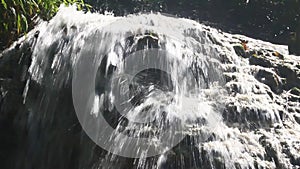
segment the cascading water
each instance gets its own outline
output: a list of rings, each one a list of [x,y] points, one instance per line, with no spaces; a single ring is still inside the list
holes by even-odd
[[[285,47],[254,40],[241,36],[235,36],[223,33],[190,20],[166,16],[159,14],[143,14],[124,17],[115,17],[109,14],[105,15],[78,12],[71,8],[61,7],[57,15],[48,23],[42,22],[28,36],[32,47],[31,62],[23,94],[23,101],[28,111],[26,117],[19,116],[28,133],[18,157],[22,159],[14,164],[12,168],[93,168],[118,169],[129,168],[158,168],[162,169],[183,168],[271,168],[279,167],[284,168],[298,167],[300,158],[297,154],[299,142],[300,127],[291,117],[283,122],[282,113],[288,115],[285,105],[284,96],[274,94],[268,86],[258,81],[254,76],[260,68],[256,66],[250,66],[247,60],[236,55],[232,47],[241,38],[249,40],[249,46],[255,49],[264,45],[283,54],[288,53]],[[281,138],[288,138],[286,143],[290,150],[283,150],[282,146],[275,145],[282,142]],[[286,131],[290,130],[285,124],[292,125],[294,134]],[[282,133],[280,138],[273,138],[274,133]],[[292,156],[294,161],[287,161]],[[274,126],[280,126],[275,131]]]
[[[68,77],[72,77],[73,102],[80,123],[91,139],[103,148],[118,155],[134,158],[143,158],[161,154],[175,146],[184,138],[189,126],[199,126],[199,135],[209,137],[211,132],[220,122],[221,116],[220,112],[223,107],[218,102],[221,97],[209,96],[213,92],[221,94],[219,85],[224,85],[224,81],[217,51],[212,47],[212,43],[208,38],[207,32],[203,31],[187,21],[185,26],[170,22],[166,24],[164,19],[177,20],[177,18],[167,17],[159,15],[150,14],[116,19],[109,16],[97,16],[109,20],[107,24],[98,23],[99,27],[83,28],[78,25],[64,25],[55,32],[55,27],[47,26],[45,32],[41,32],[36,49],[33,54],[33,63],[30,68],[31,76],[36,82],[43,83],[45,73],[52,73],[51,77],[54,81],[50,82],[51,88],[59,89]],[[57,50],[50,62],[44,60],[50,45],[56,44],[52,42],[48,44],[47,39],[57,41]],[[167,26],[173,26],[173,31],[169,31]],[[62,78],[59,74],[63,74],[66,78]],[[53,39],[52,36],[60,36]],[[204,142],[208,138],[202,138]],[[66,76],[67,72],[72,75]]]

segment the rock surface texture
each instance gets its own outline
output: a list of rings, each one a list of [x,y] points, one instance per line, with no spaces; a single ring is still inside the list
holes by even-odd
[[[27,35],[0,54],[0,168],[23,169],[52,169],[77,168],[84,169],[104,168],[102,169],[149,168],[173,169],[177,168],[194,169],[257,169],[296,169],[300,168],[300,56],[289,55],[288,47],[283,45],[277,45],[243,36],[229,34],[187,19],[174,18],[156,14],[122,17],[114,17],[109,15],[83,14],[71,8],[62,8],[56,16],[48,23],[43,22]],[[72,100],[72,75],[77,55],[87,48],[97,52],[101,40],[114,35],[100,36],[96,33],[102,31],[103,26],[119,20],[124,22],[123,28],[118,28],[124,32],[129,31],[139,34],[144,33],[146,28],[159,27],[167,29],[167,24],[172,24],[172,30],[175,35],[182,35],[184,40],[178,49],[183,49],[183,46],[192,47],[191,52],[183,53],[196,63],[199,57],[208,57],[206,65],[217,65],[213,68],[220,70],[223,80],[219,85],[220,91],[214,93],[213,84],[207,83],[202,94],[217,107],[222,106],[217,113],[223,117],[220,123],[209,133],[210,137],[204,141],[199,138],[203,132],[201,127],[191,126],[187,132],[187,136],[175,147],[163,154],[152,157],[136,159],[117,156],[110,153],[97,146],[83,131],[77,119]],[[164,36],[152,29],[159,35],[144,38],[136,43],[144,48],[147,43],[162,45]],[[201,68],[205,81],[214,81],[212,76]],[[122,30],[127,25],[132,25],[132,30]],[[92,57],[96,54],[91,52]]]

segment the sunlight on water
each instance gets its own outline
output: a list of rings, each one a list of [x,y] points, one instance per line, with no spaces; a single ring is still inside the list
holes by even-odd
[[[78,12],[72,7],[61,7],[58,13],[49,23],[43,21],[34,29],[39,31],[39,37],[33,50],[32,62],[29,70],[31,77],[28,81],[24,93],[24,103],[28,102],[27,95],[31,90],[30,83],[35,83],[44,87],[39,102],[33,103],[32,112],[38,112],[45,109],[51,112],[55,105],[50,104],[58,98],[61,91],[71,87],[74,107],[81,126],[87,135],[100,147],[108,151],[96,157],[91,155],[97,145],[82,144],[84,154],[80,165],[84,166],[92,160],[94,168],[125,168],[130,165],[135,168],[200,168],[204,166],[208,168],[217,168],[223,165],[227,168],[255,168],[259,166],[265,168],[274,168],[276,162],[264,159],[265,149],[260,143],[262,135],[273,135],[264,131],[274,126],[284,126],[279,113],[286,111],[281,103],[285,102],[283,98],[274,94],[274,98],[269,97],[270,88],[253,77],[260,67],[250,65],[247,60],[236,55],[231,45],[238,43],[240,39],[248,39],[250,48],[257,49],[264,47],[268,50],[275,50],[283,54],[287,54],[286,47],[248,38],[240,35],[231,35],[187,19],[172,17],[161,14],[148,14],[130,15],[126,17],[115,17],[110,14],[104,15]],[[226,82],[225,76],[236,76],[234,80]],[[279,149],[274,150],[283,158],[280,162],[285,163],[283,155]],[[281,135],[291,139],[290,134],[282,131]],[[300,132],[299,125],[294,125],[294,132]],[[53,114],[37,115],[42,119]],[[293,145],[297,138],[291,140]],[[137,158],[132,159],[123,157]]]

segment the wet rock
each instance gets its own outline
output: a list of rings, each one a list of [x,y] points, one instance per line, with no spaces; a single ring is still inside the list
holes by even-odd
[[[30,65],[31,61],[31,55],[30,46],[33,44],[23,43],[18,43],[12,50],[6,51],[0,54],[0,139],[0,144],[5,146],[5,150],[2,145],[0,154],[5,154],[5,158],[1,155],[0,156],[1,168],[14,168],[15,163],[12,163],[11,157],[18,158],[22,154],[18,152],[21,151],[27,139],[27,123],[28,111],[23,103],[23,99],[22,94],[26,81],[25,79],[28,78],[28,69]]]
[[[266,154],[266,158],[270,161],[271,161],[275,160],[274,161],[276,164],[277,166],[279,162],[277,151],[275,150],[273,146],[268,143],[267,144],[265,147]]]
[[[294,87],[300,88],[300,77],[298,77],[296,70],[295,70],[289,65],[278,65],[276,68],[276,70],[279,76],[284,77],[282,78],[286,78],[286,82],[284,84],[284,88],[285,90],[289,90],[293,88]]]
[[[244,47],[242,45],[237,45],[233,46],[234,49],[236,54],[239,56],[244,57],[242,58],[246,58],[246,55],[247,57]]]
[[[251,65],[255,65],[269,68],[270,67],[272,66],[271,62],[262,56],[257,55],[253,54],[255,55],[250,56],[249,60],[249,64]]]
[[[224,74],[225,80],[227,82],[233,81],[237,79],[236,75],[228,74]]]
[[[274,98],[273,93],[270,91],[266,91],[269,96],[273,101]]]
[[[273,92],[278,94],[282,92],[282,83],[279,77],[274,73],[273,72],[261,69],[260,69],[256,75],[256,79],[262,83],[263,83],[269,86],[270,88]]]
[[[257,55],[263,55],[265,53],[261,50],[258,50],[257,53]]]
[[[291,32],[289,40],[288,45],[289,54],[298,55],[300,56],[300,30],[297,31],[299,32]]]
[[[295,114],[294,117],[295,121],[299,124],[300,124],[300,114]]]
[[[232,63],[232,61],[228,58],[229,57],[224,54],[220,54],[220,59],[221,63]]]
[[[231,93],[235,94],[236,93],[240,93],[241,89],[240,85],[238,83],[232,82],[234,83],[230,83],[227,87],[226,89]]]
[[[282,76],[286,78],[293,78],[295,75],[296,77],[295,72],[291,67],[290,65],[278,65],[277,69],[280,76]]]
[[[285,154],[279,150],[284,146],[291,146],[286,143],[278,146],[271,141],[281,139],[283,127],[274,125],[274,121],[277,122],[277,112],[279,112],[278,119],[282,121],[292,119],[294,123],[299,122],[299,116],[295,114],[300,113],[295,102],[299,102],[298,93],[296,89],[287,94],[291,100],[279,99],[282,95],[276,95],[272,92],[280,93],[283,84],[288,84],[292,88],[297,86],[297,78],[299,78],[294,68],[283,69],[280,75],[286,79],[284,83],[278,75],[270,69],[259,70],[256,77],[259,81],[271,87],[270,88],[260,83],[253,78],[253,70],[247,71],[254,68],[243,61],[250,56],[249,63],[264,67],[271,67],[283,61],[279,57],[262,57],[274,53],[266,49],[258,49],[251,41],[248,46],[255,46],[251,51],[242,46],[233,47],[237,55],[232,54],[231,46],[226,46],[227,42],[220,45],[225,52],[220,55],[224,68],[229,75],[225,75],[229,95],[224,98],[227,102],[221,105],[225,124],[224,134],[229,135],[231,139],[223,138],[223,133],[210,133],[211,137],[200,143],[201,135],[187,136],[180,144],[169,151],[161,165],[157,167],[158,163],[156,157],[138,160],[128,159],[117,156],[113,158],[89,139],[81,129],[72,104],[72,98],[71,83],[67,81],[65,86],[56,88],[51,82],[62,79],[52,78],[52,61],[51,57],[61,53],[56,44],[52,45],[47,49],[49,54],[42,56],[41,60],[47,64],[43,83],[38,83],[32,79],[30,83],[25,107],[23,103],[22,93],[25,85],[23,74],[27,72],[29,64],[25,62],[22,48],[23,44],[16,50],[10,54],[9,61],[4,61],[0,56],[0,109],[5,108],[6,112],[10,113],[9,121],[5,123],[0,122],[0,145],[8,145],[2,141],[15,143],[9,145],[9,151],[0,154],[0,161],[3,154],[9,154],[11,150],[17,153],[10,153],[11,157],[3,160],[17,162],[19,163],[14,167],[2,167],[6,168],[20,168],[26,163],[25,169],[38,168],[120,168],[135,168],[141,164],[140,168],[161,168],[165,169],[182,168],[190,169],[195,168],[262,168],[269,166],[273,167],[274,161],[277,168],[292,168],[290,167],[282,167],[281,157],[287,157],[289,162],[295,166],[299,164],[299,157],[293,154],[287,155],[294,149],[290,148]],[[161,44],[156,35],[149,34],[145,36],[137,37],[138,41],[128,40],[134,48],[131,52],[148,48],[158,48]],[[114,128],[120,118],[117,112],[104,110],[103,115],[106,121]],[[264,133],[270,137],[263,136],[259,140],[262,146],[258,146],[259,153],[251,152],[251,147],[257,143],[257,138]],[[287,101],[285,110],[280,112],[276,106],[281,106],[281,100]],[[226,42],[218,39],[219,37],[210,40],[215,44]],[[13,144],[25,145],[23,150]],[[42,34],[37,33],[34,37],[44,38]],[[80,29],[72,25],[69,31]],[[104,66],[109,73],[112,68]],[[224,101],[218,95],[216,100]],[[234,155],[241,156],[237,161]],[[62,65],[67,71],[69,66]],[[242,145],[234,145],[238,141]],[[284,51],[278,45],[279,51]],[[68,74],[61,73],[63,77]],[[30,107],[30,112],[25,110]],[[293,137],[296,134],[288,134]],[[25,139],[29,143],[23,143]],[[13,138],[16,134],[18,139]],[[280,69],[276,67],[277,73]],[[63,57],[68,61],[68,57]],[[6,79],[1,81],[1,77]],[[252,133],[257,134],[252,137]],[[204,144],[209,145],[204,148]],[[236,41],[230,44],[236,44]],[[254,55],[257,52],[259,56]],[[256,86],[257,90],[253,91]],[[65,34],[69,33],[65,30]]]
[[[300,97],[298,96],[293,95],[289,95],[288,100],[292,102],[300,102]]]
[[[292,164],[299,167],[300,165],[300,156],[298,154],[297,149],[295,152],[295,148],[288,144],[286,143],[288,142],[284,142],[283,146],[283,148],[284,146],[283,151],[289,159],[291,164]]]
[[[278,168],[282,168],[282,165],[279,160],[278,153],[275,148],[270,141],[270,139],[269,139],[265,136],[261,136],[259,139],[259,143],[264,147],[266,155],[265,153],[265,159],[269,161],[274,161],[276,165]]]
[[[290,92],[290,93],[295,95],[300,96],[300,89],[296,87],[295,87],[291,89]]]
[[[272,55],[277,57],[282,60],[284,60],[284,56],[278,52],[276,51],[272,53]]]
[[[252,50],[250,51],[246,51],[246,58],[250,58],[251,56],[256,54],[256,51]]]
[[[39,38],[38,37],[40,33],[40,32],[41,31],[37,30],[34,35],[35,38]]]
[[[254,107],[242,106],[237,106],[236,103],[232,103],[227,105],[222,114],[222,116],[224,120],[228,126],[237,127],[240,129],[249,129],[253,130],[258,128],[261,127],[269,127],[272,125],[272,121],[273,120],[268,117],[268,113],[264,110],[258,109]],[[238,126],[235,125],[238,124]]]

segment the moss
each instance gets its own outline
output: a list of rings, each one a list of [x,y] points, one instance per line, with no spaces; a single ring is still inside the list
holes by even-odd
[[[239,56],[244,57],[242,58],[246,58],[246,53],[244,48],[243,45],[239,44],[236,45],[232,47],[234,48],[236,54]]]

